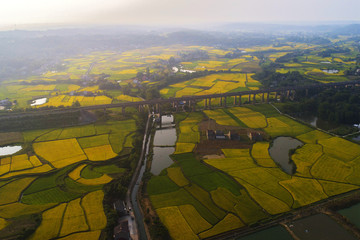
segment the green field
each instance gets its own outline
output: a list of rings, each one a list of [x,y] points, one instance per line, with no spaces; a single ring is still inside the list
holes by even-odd
[[[101,190],[104,186],[115,178],[119,178],[131,171],[129,167],[120,160],[123,148],[132,148],[132,140],[136,131],[135,118],[128,117],[124,120],[113,119],[109,121],[74,127],[26,131],[20,134],[25,145],[27,154],[21,154],[0,158],[0,190],[1,194],[0,207],[0,218],[9,220],[1,224],[5,231],[13,227],[22,216],[32,214],[42,215],[42,221],[30,239],[50,239],[65,236],[69,239],[78,235],[98,238],[106,226],[107,219],[104,213],[103,202],[104,195]],[[70,179],[69,174],[78,168],[79,164],[84,166],[77,179]],[[112,148],[117,149],[119,154],[113,153]],[[19,230],[15,230],[12,234],[17,235]],[[111,135],[118,139],[111,140]]]
[[[354,190],[359,188],[358,174],[356,170],[360,169],[360,162],[357,156],[360,146],[339,138],[332,138],[327,134],[311,128],[280,114],[269,105],[254,105],[247,107],[233,107],[226,111],[220,109],[203,111],[207,116],[215,120],[218,124],[231,126],[256,128],[266,132],[270,137],[285,136],[294,137],[306,143],[302,146],[295,150],[291,157],[297,168],[294,175],[289,175],[281,170],[268,153],[271,143],[266,141],[253,143],[252,149],[222,149],[223,155],[216,158],[202,159],[194,153],[179,153],[171,156],[175,162],[162,176],[153,176],[149,182],[147,189],[152,203],[173,238],[178,230],[169,224],[169,219],[174,219],[179,212],[175,207],[181,209],[182,204],[190,204],[212,227],[203,232],[199,232],[200,225],[190,230],[184,226],[182,228],[199,238],[208,237],[233,229],[253,224],[264,219],[322,200],[331,196]],[[180,135],[187,129],[198,129],[200,121],[193,118],[193,115],[177,114],[178,131]],[[186,222],[200,221],[197,214],[187,216]],[[185,137],[178,137],[177,144],[183,144]],[[204,133],[199,132],[201,142],[204,137]],[[227,223],[232,219],[233,224]],[[163,216],[166,211],[167,217]],[[174,209],[168,211],[164,209]]]

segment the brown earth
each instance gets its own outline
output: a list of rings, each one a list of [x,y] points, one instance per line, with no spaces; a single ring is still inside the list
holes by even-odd
[[[207,155],[211,155],[215,154],[218,155],[222,154],[221,148],[222,149],[242,149],[247,148],[245,149],[250,149],[252,145],[251,143],[238,141],[234,140],[202,140],[197,146],[194,152],[202,156]]]
[[[19,132],[8,132],[6,133],[0,133],[0,146],[13,143],[18,143],[23,142],[23,137],[21,133]]]

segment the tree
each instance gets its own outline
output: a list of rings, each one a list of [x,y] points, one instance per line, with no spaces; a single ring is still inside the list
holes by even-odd
[[[168,61],[170,67],[171,67],[176,65],[176,61],[174,57],[170,57]]]
[[[72,103],[72,107],[80,107],[81,106],[78,100],[76,100],[76,101]]]
[[[141,81],[143,77],[144,73],[143,75],[143,72],[138,72],[136,76],[137,79]]]

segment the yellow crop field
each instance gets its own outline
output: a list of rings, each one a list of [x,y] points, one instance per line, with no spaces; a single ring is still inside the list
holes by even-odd
[[[297,161],[301,161],[306,162],[312,164],[314,163],[323,155],[321,146],[317,144],[305,144],[300,148],[296,149],[295,153],[292,156],[292,160],[296,163]]]
[[[216,205],[223,207],[222,208],[225,210],[229,212],[234,212],[234,208],[235,206],[239,201],[239,199],[231,193],[231,192],[224,188],[217,188],[216,190],[212,191],[211,192],[211,196]]]
[[[51,203],[52,204],[36,205],[30,205],[24,204],[17,202],[9,204],[0,206],[0,217],[7,219],[24,215],[38,213],[46,210],[50,208],[55,206],[57,204]]]
[[[184,240],[199,239],[194,233],[187,222],[186,221],[178,208],[179,207],[173,206],[175,207],[170,207],[160,208],[156,210],[162,222],[166,226],[169,231],[171,237],[175,240]]]
[[[59,140],[55,141],[43,142],[34,143],[33,146],[35,153],[51,163],[54,167],[59,168],[87,159],[76,139],[67,139],[63,140]]]
[[[252,158],[248,157],[238,157],[236,158],[223,158],[215,159],[217,158],[211,159],[207,159],[203,161],[206,162],[206,163],[225,172],[229,173],[230,175],[235,174],[234,172],[246,169],[255,168],[257,167],[254,162]]]
[[[319,182],[322,186],[327,196],[332,196],[347,192],[357,189],[359,189],[359,186],[352,185],[343,183],[334,182],[319,180]]]
[[[272,136],[278,136],[282,134],[288,134],[288,133],[291,128],[291,126],[290,126],[285,123],[274,117],[270,117],[272,118],[267,118],[268,126],[264,130]]]
[[[235,107],[228,110],[246,125],[251,128],[264,128],[267,126],[267,122],[265,116],[262,114],[258,112],[253,111],[247,108],[241,107]]]
[[[93,98],[91,97],[84,97],[80,103],[81,106],[98,105],[107,104],[111,104],[112,100],[112,99],[106,96],[97,96]]]
[[[160,94],[163,95],[167,95],[169,91],[169,88],[164,88],[160,90]]]
[[[7,221],[5,219],[1,218],[0,219],[0,230],[4,229],[7,225]]]
[[[85,215],[83,210],[80,205],[80,199],[76,199],[70,202],[69,202],[65,211],[61,228],[59,236],[64,236],[74,232],[85,231],[89,230],[89,228],[86,222]]]
[[[350,162],[347,163],[352,166],[353,170],[352,174],[351,175],[347,177],[347,181],[353,183],[357,184],[355,185],[360,185],[360,156],[354,160]]]
[[[80,87],[80,86],[72,84],[68,85],[68,92],[70,92],[78,90]]]
[[[33,166],[29,160],[27,154],[24,154],[20,155],[12,156],[11,161],[11,166],[10,171],[16,171],[26,169],[34,167]]]
[[[216,206],[213,202],[211,198],[209,193],[197,185],[196,184],[192,184],[184,187],[186,190],[202,204],[208,209],[219,219],[223,218],[225,216],[225,212],[221,209]]]
[[[296,175],[308,177],[312,177],[311,173],[310,175],[310,170],[312,166],[322,155],[322,148],[320,145],[316,144],[305,144],[300,149],[299,147],[291,157],[297,168],[296,169]]]
[[[239,218],[234,215],[230,213],[231,214],[226,215],[226,217],[210,229],[206,231],[199,234],[200,238],[204,238],[212,236],[235,229],[245,226],[245,225]]]
[[[323,191],[322,187],[317,180],[313,179],[300,178],[295,176],[290,179],[291,180],[280,181],[280,183],[279,184],[286,188],[292,195],[294,199],[294,202],[293,207],[297,208],[298,207],[310,204],[311,203],[327,198],[327,196]]]
[[[241,195],[239,197],[238,195],[239,202],[235,205],[234,209],[238,216],[240,217],[242,221],[249,224],[254,223],[260,220],[268,217],[268,214],[252,199],[245,189],[241,189],[243,190],[240,190]]]
[[[26,174],[43,173],[48,172],[54,169],[50,166],[51,165],[45,164],[43,165],[29,169],[27,169],[19,171],[12,172],[5,174],[1,176],[0,175],[0,179],[3,179],[18,176]],[[3,166],[0,166],[0,170],[1,168]]]
[[[285,116],[282,115],[276,118],[291,127],[288,132],[288,135],[291,136],[295,136],[295,137],[302,134],[312,131],[313,129],[307,126],[289,118]]]
[[[9,165],[11,162],[11,157],[5,157],[7,158],[2,158],[0,163],[2,163],[0,165]]]
[[[197,211],[192,205],[180,205],[182,206],[178,206],[178,208],[186,221],[187,221],[188,225],[192,228],[192,230],[195,234],[199,234],[198,233],[206,230],[212,227],[212,225],[205,220]]]
[[[135,97],[127,95],[122,94],[122,95],[117,96],[116,99],[121,101],[134,102],[142,101],[144,100],[138,97]]]
[[[81,172],[86,166],[86,164],[82,164],[69,173],[68,176],[72,179],[82,184],[87,185],[99,185],[108,183],[113,180],[112,179],[112,178],[106,174],[104,174],[100,177],[97,178],[87,179],[81,177]]]
[[[239,178],[256,187],[266,193],[275,196],[281,200],[289,206],[293,205],[293,199],[291,195],[288,191],[277,183],[282,180],[289,179],[290,177],[284,173],[285,174],[281,175],[281,170],[278,168],[279,172],[274,171],[271,169],[266,169],[258,167],[259,168],[252,168],[229,173],[238,179]]]
[[[198,143],[200,139],[200,134],[196,125],[188,124],[183,124],[185,123],[181,124],[180,123],[179,130],[180,128],[180,133],[178,139],[178,143]]]
[[[109,134],[105,134],[101,135],[98,135],[90,137],[78,138],[77,139],[79,143],[82,148],[88,148],[92,147],[105,145],[109,144]]]
[[[65,210],[67,204],[63,203],[51,209],[44,212],[43,212],[42,216],[42,220],[40,225],[36,230],[32,236],[30,238],[31,240],[44,239],[50,239],[55,238],[58,236],[62,222],[63,214]]]
[[[0,205],[2,205],[10,203],[17,202],[19,199],[23,190],[29,185],[30,185],[33,180],[36,178],[32,177],[27,177],[29,178],[22,178],[18,180],[13,181],[5,185],[0,188],[0,197],[1,195],[0,201]]]
[[[33,86],[22,89],[24,91],[53,91],[55,89],[56,85],[35,85],[37,86]]]
[[[180,122],[179,126],[180,132],[177,143],[198,143],[200,140],[200,135],[197,124],[202,120],[202,115],[195,113],[193,113],[188,115],[188,117],[184,120]],[[189,149],[191,145],[188,145],[186,150],[188,150]],[[178,146],[181,147],[185,147],[185,145],[183,146]]]
[[[95,92],[99,90],[99,86],[90,86],[92,87],[87,87],[79,89],[78,92],[86,91],[89,92]]]
[[[204,95],[211,94],[224,93],[228,92],[239,87],[245,87],[245,85],[241,83],[224,81],[218,81],[209,89],[198,93],[195,95]]]
[[[346,182],[346,179],[353,171],[352,167],[348,164],[344,163],[344,162],[324,154],[319,159],[313,166],[311,169],[311,174],[318,179],[327,180],[339,181]]]
[[[218,110],[204,110],[204,112],[209,118],[214,119],[217,123],[221,125],[238,126],[237,122],[227,114],[221,109],[216,109]]]
[[[3,164],[5,165],[0,165],[0,175],[2,175],[9,172],[10,170],[10,164]]]
[[[186,87],[176,92],[175,97],[192,96],[201,91],[202,91],[202,89],[190,87]]]
[[[298,135],[306,133],[312,130],[312,129],[291,119],[284,116],[281,116],[277,117],[272,117],[267,119],[268,123],[268,127],[265,128],[265,131],[271,135],[273,137],[284,135],[293,136],[298,136]]]
[[[238,182],[246,188],[252,198],[268,212],[268,213],[273,215],[289,211],[290,207],[285,203],[277,198],[274,197],[260,190],[252,185],[249,184],[243,180],[239,178],[235,178]]]
[[[89,179],[81,178],[76,181],[78,182],[85,185],[100,185],[108,183],[112,181],[114,179],[112,178],[106,174],[103,174],[101,177],[97,178]]]
[[[68,174],[68,176],[72,179],[76,181],[77,180],[81,178],[81,172],[86,166],[86,164],[81,164],[83,165],[80,165]]]
[[[50,98],[48,102],[38,107],[52,106],[55,107],[63,106],[67,107],[68,106],[72,106],[72,104],[78,101],[82,107],[83,106],[99,105],[106,104],[111,104],[112,100],[112,99],[106,96],[85,97],[83,96],[76,96],[58,95],[60,96],[55,96]]]
[[[360,155],[360,145],[351,142],[341,138],[337,137],[331,137],[331,138],[319,140],[318,143],[322,145],[324,147],[323,149],[324,153],[325,153],[335,158],[340,159],[344,161],[349,161],[353,160]]]
[[[269,143],[267,142],[256,142],[252,147],[251,154],[252,156],[260,166],[267,167],[277,167],[275,163],[270,156],[268,151],[269,147]]]
[[[61,238],[57,238],[60,240],[79,240],[83,239],[90,240],[98,240],[100,237],[101,231],[99,230],[95,231],[85,232],[71,234],[71,235]]]
[[[192,143],[183,143],[180,142],[176,143],[176,149],[174,153],[175,154],[179,154],[183,153],[192,152],[195,147],[196,144]]]
[[[297,176],[301,176],[305,177],[312,178],[312,176],[310,172],[312,166],[313,165],[307,162],[296,160],[298,161],[293,160],[296,166],[296,170],[295,175]]]
[[[203,76],[205,77],[196,78],[195,77],[194,82],[192,82],[191,86],[206,87],[212,87],[215,83],[214,81],[220,78],[220,75],[216,74],[211,74],[213,75]]]
[[[104,212],[103,205],[104,192],[101,190],[93,192],[92,192],[86,195],[82,200],[81,204],[83,207],[86,214],[86,216],[87,222],[90,228],[90,230],[101,230],[105,228],[106,226],[107,220]]]
[[[167,168],[168,177],[173,181],[180,187],[185,186],[189,184],[189,182],[184,176],[182,172],[180,167],[175,167],[177,168]]]
[[[226,158],[230,158],[245,157],[250,157],[249,149],[221,149],[224,154]]]
[[[188,87],[189,83],[189,81],[184,81],[186,82],[182,82],[170,85],[170,87],[175,88],[183,88]]]
[[[200,61],[198,62],[199,66],[204,67],[210,70],[214,70],[214,69],[223,65],[225,63],[221,61]]]
[[[319,140],[327,139],[331,137],[331,135],[325,133],[318,130],[315,130],[295,137],[302,141],[306,143],[317,143],[318,139]]]
[[[63,139],[79,137],[90,136],[95,135],[96,133],[94,126],[90,124],[90,125],[79,126],[73,127],[63,128],[57,139]]]
[[[30,155],[29,160],[33,166],[33,167],[37,167],[42,165],[41,161],[40,161],[36,155],[32,156],[31,157]]]
[[[84,151],[87,156],[89,160],[94,161],[103,161],[108,160],[117,156],[117,154],[113,152],[111,145],[105,145],[101,146],[93,147],[89,148],[85,148]]]

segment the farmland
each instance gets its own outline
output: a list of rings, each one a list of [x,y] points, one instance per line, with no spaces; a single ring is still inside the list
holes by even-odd
[[[223,74],[213,74],[203,77],[197,78],[187,81],[171,85],[168,87],[160,90],[160,93],[165,97],[178,97],[196,95],[203,95],[210,94],[223,93],[235,91],[239,91],[254,90],[253,87],[260,87],[262,84],[252,78],[252,74],[232,73]]]
[[[178,239],[186,235],[190,239],[200,239],[253,224],[257,222],[325,199],[332,196],[360,188],[355,169],[358,169],[360,146],[345,140],[311,128],[285,116],[273,110],[271,104],[262,106],[234,107],[226,109],[206,110],[202,113],[177,114],[178,132],[177,149],[172,157],[175,163],[159,176],[153,176],[149,182],[147,188],[152,203],[163,224],[167,227],[172,238]],[[206,138],[204,130],[199,127],[202,121],[206,120],[205,115],[216,122],[217,126],[236,129],[249,128],[262,131],[270,136],[270,140],[280,136],[289,136],[305,142],[304,146],[298,148],[292,153],[291,158],[297,168],[294,174],[290,175],[282,171],[269,154],[268,150],[272,143],[266,140],[253,142],[251,148],[227,148],[221,149],[222,153],[216,157],[197,155],[193,147],[186,148],[187,144],[199,145]],[[187,215],[183,213],[184,206],[191,206],[193,214]],[[198,137],[184,137],[190,134]],[[183,231],[184,235],[179,235],[178,231]],[[177,224],[171,224],[177,219]]]
[[[177,137],[172,165],[157,176],[148,174],[149,182],[143,187],[155,213],[168,230],[172,239],[200,239],[214,236],[237,228],[248,227],[292,210],[359,188],[360,152],[359,145],[315,129],[280,114],[269,105],[245,105],[241,107],[217,108],[197,111],[205,105],[203,100],[192,105],[194,112],[180,112],[191,108],[182,103],[175,116]],[[67,108],[177,97],[247,91],[271,87],[281,87],[284,75],[279,75],[279,82],[269,83],[260,78],[263,64],[272,66],[274,73],[283,74],[298,72],[306,81],[328,83],[355,79],[356,55],[352,43],[345,41],[338,43],[352,52],[336,53],[329,57],[320,56],[324,49],[321,45],[285,42],[281,46],[271,45],[242,48],[220,49],[212,47],[172,45],[120,51],[97,51],[61,60],[61,69],[50,69],[29,78],[4,81],[0,87],[0,100],[7,99],[11,104],[8,108],[14,111],[41,111],[41,109]],[[107,225],[106,210],[102,205],[108,191],[127,186],[135,164],[134,144],[140,124],[134,108],[127,108],[124,115],[121,109],[105,109],[88,113],[99,121],[74,126],[66,124],[45,129],[36,128],[19,132],[0,133],[0,145],[21,144],[23,148],[20,153],[0,158],[0,234],[10,231],[20,217],[35,215],[39,216],[38,225],[30,229],[29,239],[98,239],[103,236]],[[273,139],[280,136],[289,136],[299,140],[305,144],[292,152],[291,159],[297,168],[293,175],[285,174],[269,154]],[[240,140],[234,145],[224,143],[224,148],[206,143],[205,124],[217,127],[222,130],[239,132]],[[265,135],[262,141],[249,140],[246,133],[251,130]],[[198,149],[201,144],[216,153],[206,154]],[[225,104],[218,98],[211,101],[213,108]],[[226,104],[231,107],[238,100],[228,96]],[[44,103],[39,105],[32,103],[37,99],[45,99]],[[262,96],[258,94],[250,98],[260,101]],[[281,99],[271,94],[269,99],[277,101]],[[248,96],[242,96],[242,103],[249,101]],[[166,113],[171,106],[162,106]],[[122,182],[114,187],[113,182]],[[333,73],[327,70],[339,70]]]
[[[16,133],[22,136],[16,138],[26,147],[24,152],[0,159],[0,192],[1,196],[0,205],[0,213],[1,225],[0,236],[9,236],[1,234],[17,234],[17,230],[8,232],[19,219],[30,219],[26,216],[41,215],[41,219],[36,227],[28,237],[32,239],[75,239],[86,236],[92,239],[98,239],[101,233],[105,229],[107,222],[103,205],[104,195],[104,185],[126,174],[129,168],[125,163],[126,156],[132,149],[132,137],[137,128],[135,122],[135,116],[129,115],[126,119],[122,120],[113,119],[86,125],[48,129],[32,130]]]

